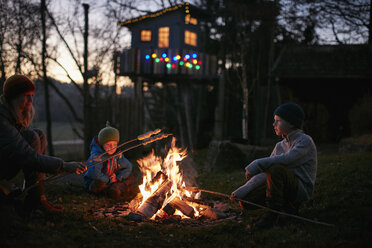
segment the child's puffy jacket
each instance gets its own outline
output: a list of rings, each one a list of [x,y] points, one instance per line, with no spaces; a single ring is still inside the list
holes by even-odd
[[[89,168],[88,169],[84,176],[84,183],[85,187],[89,187],[90,183],[94,180],[100,180],[107,183],[112,183],[110,176],[114,173],[116,174],[116,178],[120,181],[124,180],[131,174],[132,170],[132,165],[128,159],[127,159],[122,155],[114,157],[106,161],[98,164]],[[88,160],[90,160],[100,155],[105,152],[103,148],[98,144],[98,138],[97,136],[93,138],[90,146],[91,154]],[[106,160],[111,155],[105,154],[99,158],[92,161],[87,164],[87,167],[100,161]]]

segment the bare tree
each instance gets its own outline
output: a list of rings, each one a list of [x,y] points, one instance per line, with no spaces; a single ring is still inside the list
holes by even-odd
[[[371,41],[371,25],[370,21],[371,11],[371,0],[328,0],[324,1],[306,0],[293,1],[291,0],[281,0],[281,8],[282,12],[280,18],[280,22],[285,30],[293,35],[298,40],[309,40],[309,31],[318,36],[319,42],[324,43],[346,44],[359,43],[366,43]]]
[[[120,1],[124,4],[115,9],[111,7],[111,1],[108,1],[106,5],[100,6],[96,4],[92,4],[89,8],[89,19],[94,21],[89,22],[89,35],[85,26],[84,25],[85,21],[81,19],[84,15],[83,8],[80,1],[71,1],[71,6],[74,11],[70,15],[63,13],[63,17],[49,11],[47,12],[61,43],[67,51],[69,56],[73,59],[75,68],[79,71],[81,76],[84,80],[85,86],[76,82],[72,77],[69,70],[63,66],[59,59],[59,53],[50,54],[49,58],[58,66],[62,68],[81,94],[81,96],[85,103],[84,129],[85,153],[88,153],[89,144],[90,140],[104,123],[98,123],[91,113],[99,114],[94,108],[99,108],[101,100],[110,101],[113,91],[107,92],[107,94],[99,89],[101,84],[110,84],[114,81],[113,62],[113,55],[116,50],[120,48],[120,39],[121,31],[117,25],[118,19],[113,23],[112,15],[116,16],[125,10],[131,3],[130,1]],[[97,8],[102,12],[106,12],[105,15],[101,14],[99,24],[97,21]],[[84,40],[88,41],[85,46],[83,46]],[[84,47],[89,47],[89,50],[84,50]],[[96,15],[93,19],[90,15]],[[105,112],[110,112],[110,108]],[[75,119],[83,119],[79,117]],[[94,92],[97,92],[93,97]]]
[[[1,48],[0,57],[0,65],[2,84],[5,79],[7,74],[22,73],[32,75],[33,71],[32,65],[29,64],[28,57],[33,57],[36,61],[40,54],[34,52],[36,47],[40,44],[39,39],[41,32],[39,14],[39,7],[38,5],[28,1],[16,0],[12,1],[8,0],[2,0],[0,9],[1,13],[0,20],[0,30],[1,28],[0,41]]]
[[[47,124],[46,125],[47,130],[48,150],[50,155],[54,157],[54,152],[52,138],[52,125],[50,109],[49,94],[48,80],[47,73],[46,55],[47,47],[46,42],[47,38],[46,31],[46,22],[45,13],[46,5],[45,0],[41,0],[41,6],[40,10],[41,14],[42,34],[42,61],[41,59],[43,75],[44,86],[44,90],[45,106],[46,120]]]
[[[242,102],[242,138],[249,139],[248,131],[249,115],[250,105],[250,97],[254,95],[258,86],[266,86],[268,91],[270,91],[269,69],[272,60],[274,32],[274,21],[278,13],[277,9],[276,2],[260,1],[246,1],[244,4],[239,1],[226,1],[226,7],[228,12],[228,16],[225,20],[226,30],[224,36],[229,37],[227,40],[230,48],[227,54],[230,66],[236,73],[241,88]],[[261,111],[267,115],[267,107],[262,106]]]

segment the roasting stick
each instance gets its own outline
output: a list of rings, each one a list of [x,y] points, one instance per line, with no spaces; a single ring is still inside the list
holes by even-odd
[[[200,189],[192,187],[186,187],[186,190],[191,191],[198,191],[216,195],[229,198],[231,201],[231,199],[252,205],[269,211],[278,214],[283,215],[301,220],[309,222],[316,224],[332,227],[336,226],[335,225],[324,222],[317,221],[306,218],[296,215],[290,214],[272,209],[265,206],[260,205],[249,201],[236,198],[232,197],[229,195],[221,193],[208,190]]]
[[[88,166],[87,168],[89,168],[98,164],[103,163],[115,157],[119,156],[123,153],[135,148],[142,146],[144,146],[148,144],[168,137],[174,134],[158,134],[163,130],[159,129],[154,130],[156,131],[152,131],[141,135],[136,138],[136,139],[125,142],[119,146],[117,148],[129,143],[130,143],[136,140],[141,141],[141,143],[132,146],[124,150],[122,150],[102,161],[99,161]],[[35,187],[41,183],[45,183],[56,180],[71,174],[72,173],[62,173],[64,174],[55,175],[45,178],[44,179],[37,182],[25,189],[22,193],[18,198],[20,198],[24,197],[29,190]],[[86,164],[97,159],[99,157],[98,156],[84,163],[82,164]]]
[[[96,160],[107,154],[110,151],[114,149],[118,149],[122,147],[127,144],[131,143],[135,141],[141,141],[145,139],[150,138],[151,136],[159,134],[162,130],[163,129],[155,129],[157,130],[147,132],[147,133],[140,135],[136,138],[125,142],[116,147],[113,148],[107,151],[106,151],[98,156],[95,157],[85,162],[85,164],[87,164],[92,161]]]

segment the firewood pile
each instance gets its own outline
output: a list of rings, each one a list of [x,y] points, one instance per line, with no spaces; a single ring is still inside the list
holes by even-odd
[[[119,219],[124,218],[129,221],[136,222],[152,222],[168,224],[169,223],[200,224],[220,222],[233,219],[235,220],[239,218],[238,213],[234,212],[227,203],[211,200],[197,203],[185,202],[179,199],[173,201],[156,214],[155,218],[149,218],[137,210],[138,211],[133,212],[130,205],[132,203],[124,202],[122,203],[108,204],[98,209],[90,210],[91,214],[99,218],[108,218]],[[199,205],[197,209],[201,209],[198,216],[194,216],[194,209],[188,204]],[[176,214],[176,210],[187,212],[187,217]]]

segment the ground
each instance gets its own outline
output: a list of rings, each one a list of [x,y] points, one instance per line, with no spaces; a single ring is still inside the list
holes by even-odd
[[[334,228],[301,221],[291,220],[284,225],[280,225],[268,230],[252,232],[250,226],[264,212],[261,210],[240,212],[238,205],[220,197],[206,194],[202,196],[206,199],[214,199],[229,203],[234,211],[241,215],[240,220],[228,220],[214,223],[194,224],[176,223],[162,224],[151,222],[133,222],[123,219],[97,218],[91,214],[94,210],[115,203],[105,198],[91,195],[84,191],[80,183],[80,179],[76,177],[70,182],[49,184],[47,194],[49,199],[63,204],[66,210],[62,215],[52,216],[36,216],[26,221],[18,217],[11,208],[2,207],[0,229],[0,247],[156,247],[313,247],[370,247],[372,240],[372,183],[370,179],[372,175],[372,153],[340,153],[332,149],[319,149],[319,161],[316,186],[313,200],[305,205],[300,212],[300,216],[333,224]],[[206,151],[196,151],[195,158],[199,176],[197,181],[200,188],[228,194],[245,182],[243,169],[234,171],[213,173],[204,171],[202,166]]]

